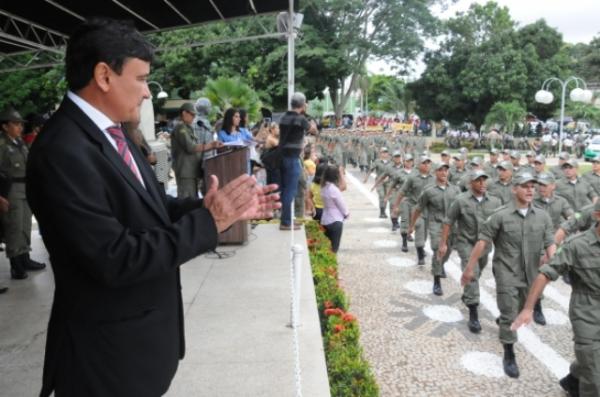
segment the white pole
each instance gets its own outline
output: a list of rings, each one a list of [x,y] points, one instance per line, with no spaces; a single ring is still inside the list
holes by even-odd
[[[565,103],[566,88],[568,81],[563,82],[561,81],[562,86],[561,105],[560,117],[559,134],[559,155],[562,151],[563,135],[564,113]]]
[[[294,12],[293,8],[294,0],[289,0],[288,23],[288,108],[291,109],[291,99],[295,89],[295,66],[294,62],[295,52],[294,21]]]

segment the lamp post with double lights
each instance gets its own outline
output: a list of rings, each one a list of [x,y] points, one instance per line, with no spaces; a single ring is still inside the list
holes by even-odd
[[[593,96],[592,92],[588,90],[585,81],[579,77],[571,76],[564,80],[554,77],[549,78],[544,81],[540,90],[536,92],[535,97],[536,102],[544,104],[548,104],[552,102],[554,98],[553,94],[548,89],[553,82],[558,82],[561,86],[562,90],[561,97],[560,124],[559,125],[559,152],[562,152],[563,130],[566,89],[569,83],[575,82],[576,87],[571,91],[569,96],[572,101],[589,103]],[[580,89],[580,83],[584,87]]]
[[[157,85],[160,91],[159,92],[157,95],[157,99],[164,99],[169,97],[167,96],[169,96],[167,92],[163,90],[163,88],[158,82],[154,81],[148,81],[147,83],[149,87],[152,83],[153,84]]]

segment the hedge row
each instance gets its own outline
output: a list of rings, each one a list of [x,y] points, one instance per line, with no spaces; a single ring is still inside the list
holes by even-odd
[[[371,397],[379,395],[379,390],[369,364],[363,357],[362,349],[359,343],[359,328],[356,318],[351,314],[347,312],[348,303],[343,290],[339,287],[336,255],[331,250],[330,243],[317,221],[305,222],[305,227],[314,282],[326,358],[331,395],[335,397]]]

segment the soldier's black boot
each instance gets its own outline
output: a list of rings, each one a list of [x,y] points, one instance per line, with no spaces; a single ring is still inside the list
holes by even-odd
[[[46,265],[45,263],[41,263],[31,259],[29,255],[30,254],[22,254],[23,258],[24,268],[27,270],[40,270],[45,269]]]
[[[434,294],[438,296],[439,296],[443,295],[443,291],[441,286],[440,277],[441,276],[434,276],[433,291]]]
[[[421,266],[425,265],[425,259],[424,261],[425,256],[424,247],[416,247],[417,252],[418,262],[417,264]]]
[[[562,389],[566,391],[568,396],[573,397],[579,397],[579,380],[570,373],[565,377],[560,379],[559,383]]]
[[[385,207],[380,207],[380,213],[379,218],[385,219],[386,217],[387,219],[387,215],[385,211]]]
[[[513,347],[513,344],[503,344],[504,349],[503,368],[506,375],[513,378],[519,378],[519,370],[517,365]]]
[[[540,325],[546,325],[546,320],[544,315],[542,311],[541,302],[541,300],[538,300],[535,305],[534,307],[533,316],[534,322]]]
[[[395,218],[391,218],[392,224],[392,231],[396,231],[400,227],[398,222],[398,218],[396,216]]]
[[[17,257],[10,258],[11,274],[11,278],[16,280],[25,279],[28,277],[21,256],[15,256]]]
[[[408,252],[407,241],[407,233],[402,233],[402,246],[401,251],[404,252]]]
[[[478,305],[476,304],[471,304],[473,305],[468,305],[469,312],[469,316],[468,327],[471,333],[478,333],[482,330],[478,317]]]

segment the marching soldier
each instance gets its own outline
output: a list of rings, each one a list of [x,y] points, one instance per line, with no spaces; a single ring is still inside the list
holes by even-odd
[[[545,167],[546,161],[544,156],[543,155],[539,155],[535,157],[533,165],[533,172],[532,170],[533,175],[537,177],[538,176],[545,172]],[[555,179],[554,175],[552,173],[553,179]]]
[[[402,187],[407,178],[413,171],[413,165],[414,161],[411,154],[407,153],[404,158],[403,167],[392,175],[391,179],[390,188],[386,197],[386,202],[389,198],[391,204],[395,202]],[[403,200],[400,205],[400,229],[403,239],[402,252],[408,252],[406,240],[412,241],[411,235],[408,235],[408,230],[410,218],[410,208],[407,200]],[[394,218],[392,219],[398,219],[397,214],[393,214]]]
[[[448,244],[448,240],[455,224],[456,237],[454,246],[461,260],[461,267],[464,272],[469,259],[470,255],[478,239],[478,235],[485,220],[502,205],[500,199],[486,193],[486,189],[488,177],[486,173],[480,170],[472,173],[470,177],[470,190],[458,196],[450,206],[443,226],[437,255],[441,258],[448,256],[451,249]],[[488,255],[491,250],[490,244],[481,255],[473,269],[473,279],[464,286],[462,300],[469,310],[469,316],[468,327],[471,332],[478,333],[482,330],[478,317],[479,294],[479,279],[488,261]]]
[[[564,197],[575,211],[593,202],[597,199],[597,194],[589,183],[577,176],[578,162],[574,159],[564,161],[562,166],[564,177],[563,179],[558,181],[556,189],[556,194]]]
[[[382,147],[380,151],[380,158],[374,161],[371,165],[363,182],[363,183],[367,183],[370,173],[374,171],[376,172],[376,180],[380,178],[386,171],[389,164],[389,153],[387,147]],[[387,202],[385,199],[389,183],[384,183],[377,187],[377,192],[379,200],[379,204],[380,212],[379,218],[385,219],[387,216],[386,212]]]
[[[479,234],[479,239],[472,252],[461,279],[463,287],[474,279],[474,267],[489,243],[494,242],[493,274],[496,282],[497,302],[500,311],[499,326],[499,338],[504,348],[503,368],[507,376],[515,378],[519,377],[519,371],[514,352],[513,344],[517,341],[517,334],[510,327],[517,316],[525,301],[529,287],[537,275],[542,249],[550,259],[554,253],[555,247],[552,232],[552,222],[548,213],[532,204],[534,196],[536,179],[530,173],[523,173],[514,182],[514,200],[508,203],[495,212],[484,222]]]
[[[403,169],[401,153],[397,151],[393,153],[392,162],[377,179],[374,185],[371,189],[372,191],[380,186],[380,185],[385,184],[387,187],[386,192],[384,197],[384,201],[386,204],[389,200],[393,182],[396,178],[396,175],[403,173]],[[399,229],[398,218],[393,214],[391,215],[392,227],[392,231]]]
[[[492,148],[489,152],[489,161],[484,164],[484,170],[490,180],[497,179],[498,175],[497,167],[499,163],[498,157],[499,159],[499,153],[498,149]]]
[[[449,256],[450,252],[449,250],[446,255],[438,258],[436,254],[439,245],[442,225],[447,213],[449,207],[452,202],[460,192],[459,187],[448,184],[448,165],[444,163],[438,163],[435,168],[435,183],[425,188],[419,197],[418,202],[413,212],[408,233],[412,233],[416,223],[421,215],[424,214],[429,232],[430,242],[430,246],[433,253],[432,257],[433,293],[439,296],[443,295],[440,278],[445,277],[445,273],[443,267]]]
[[[25,186],[26,178],[26,166],[29,150],[21,138],[24,120],[16,110],[8,109],[0,113],[0,124],[2,132],[0,139],[0,172],[10,180],[10,186],[5,186],[6,192],[0,192],[9,204],[8,212],[3,217],[3,222],[6,246],[6,254],[9,259],[11,268],[11,279],[27,279],[27,270],[40,270],[46,268],[45,264],[32,260],[29,255],[31,242],[32,213],[27,202]]]
[[[561,152],[559,155],[558,160],[558,165],[553,166],[550,168],[550,172],[554,175],[555,179],[555,180],[559,181],[560,179],[564,178],[564,173],[562,167],[562,166],[566,161],[570,160],[570,156],[569,153],[565,152]]]
[[[575,362],[572,363],[569,374],[564,378],[560,380],[560,386],[572,396],[596,397],[600,395],[600,327],[600,268],[597,261],[600,256],[600,201],[594,205],[593,216],[596,222],[596,227],[569,239],[557,250],[556,255],[549,264],[542,266],[536,279],[532,286],[523,309],[512,325],[511,329],[516,330],[521,326],[531,322],[532,310],[538,298],[548,283],[557,279],[559,275],[569,273],[572,280],[572,292],[569,307],[569,315],[573,330],[574,340]]]
[[[500,199],[503,205],[508,203],[512,201],[513,195],[512,188],[513,172],[512,174],[513,167],[511,162],[506,161],[502,161],[497,167],[498,173],[498,179],[491,182],[488,186],[488,190],[489,194],[496,197]]]
[[[587,173],[582,178],[591,185],[595,192],[597,196],[600,196],[600,155],[597,155],[589,161],[593,162],[592,163],[592,170]]]
[[[466,166],[465,162],[467,158],[467,154],[459,154],[461,153],[452,155],[454,163],[449,172],[449,182],[457,186],[460,182],[462,177],[467,173]]]

